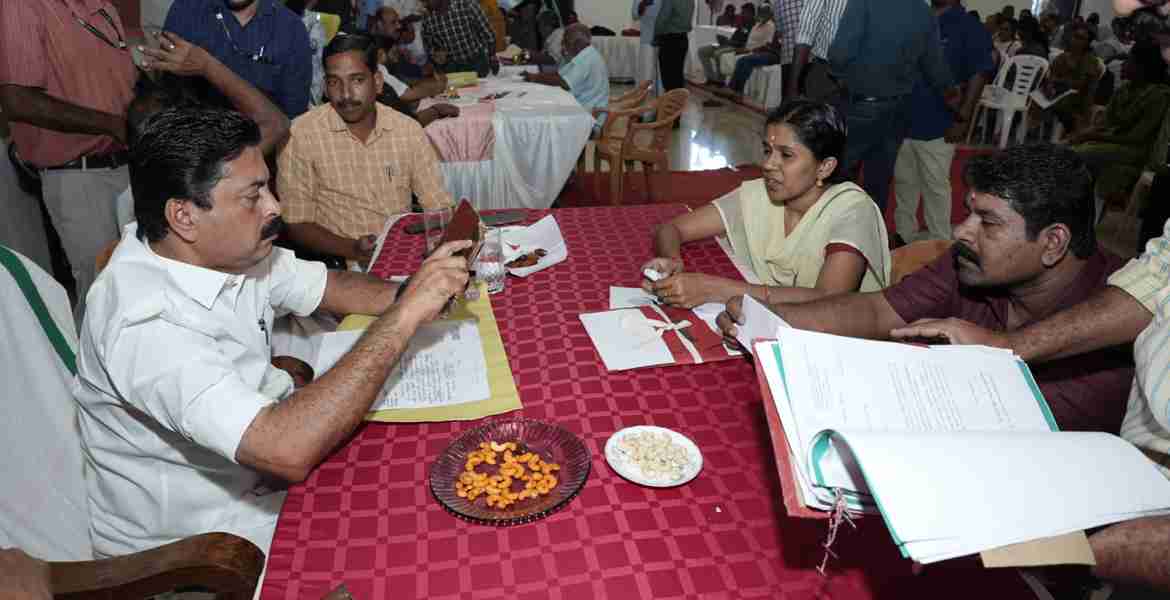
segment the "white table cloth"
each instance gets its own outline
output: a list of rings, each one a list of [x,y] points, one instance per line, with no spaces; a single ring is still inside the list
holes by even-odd
[[[611,80],[633,81],[636,77],[638,70],[638,55],[641,38],[624,36],[597,36],[592,38],[592,45],[602,56],[607,66]]]
[[[783,89],[782,70],[781,65],[772,65],[755,68],[745,86],[744,94],[763,107],[765,111],[769,112],[779,106],[782,100]]]
[[[685,65],[685,75],[689,80],[699,83],[707,82],[698,54],[698,48],[711,44],[717,43],[717,36],[722,35],[730,38],[736,32],[734,27],[700,25],[693,28],[690,34],[688,44],[688,53]]]
[[[523,208],[545,209],[550,206],[564,185],[588,139],[594,123],[592,116],[567,92],[559,88],[522,82],[517,75],[524,67],[501,67],[501,76],[482,79],[476,92],[465,93],[461,102],[474,102],[476,98],[508,90],[508,95],[495,101],[496,107],[492,120],[495,143],[492,159],[478,162],[440,162],[448,190],[456,200],[466,198],[478,209]]]

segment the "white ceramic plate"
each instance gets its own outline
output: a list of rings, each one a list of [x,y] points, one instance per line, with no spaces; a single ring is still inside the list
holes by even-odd
[[[682,485],[694,479],[702,469],[703,459],[701,452],[695,443],[684,435],[670,429],[654,426],[632,426],[618,431],[607,440],[604,451],[605,457],[609,465],[622,477],[637,484],[652,487],[672,487]],[[689,460],[683,470],[682,476],[677,479],[651,479],[646,477],[639,466],[629,459],[618,447],[624,436],[633,433],[647,432],[668,433],[672,442],[683,447],[687,454]]]

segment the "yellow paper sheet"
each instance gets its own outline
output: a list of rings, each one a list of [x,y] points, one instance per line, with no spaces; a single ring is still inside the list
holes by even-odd
[[[456,304],[447,318],[454,320],[472,319],[476,321],[486,363],[491,397],[485,400],[435,407],[373,411],[367,415],[366,420],[397,423],[472,420],[516,410],[522,407],[486,288],[479,282],[479,298],[474,301],[461,301]],[[349,315],[339,325],[338,331],[348,331],[366,329],[376,318],[365,315]]]

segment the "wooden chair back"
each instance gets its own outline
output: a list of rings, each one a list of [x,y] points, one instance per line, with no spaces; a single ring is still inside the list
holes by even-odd
[[[896,285],[908,275],[933,262],[950,250],[953,243],[951,240],[925,240],[911,243],[896,249],[891,254],[891,285]]]

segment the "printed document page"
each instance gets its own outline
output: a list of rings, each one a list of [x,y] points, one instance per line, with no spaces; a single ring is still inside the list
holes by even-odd
[[[382,389],[371,411],[451,405],[483,400],[491,397],[483,349],[476,323],[471,320],[435,321],[419,328],[406,351],[395,366]],[[316,373],[323,373],[334,365],[354,344],[364,331],[340,331],[324,335],[315,366]]]

